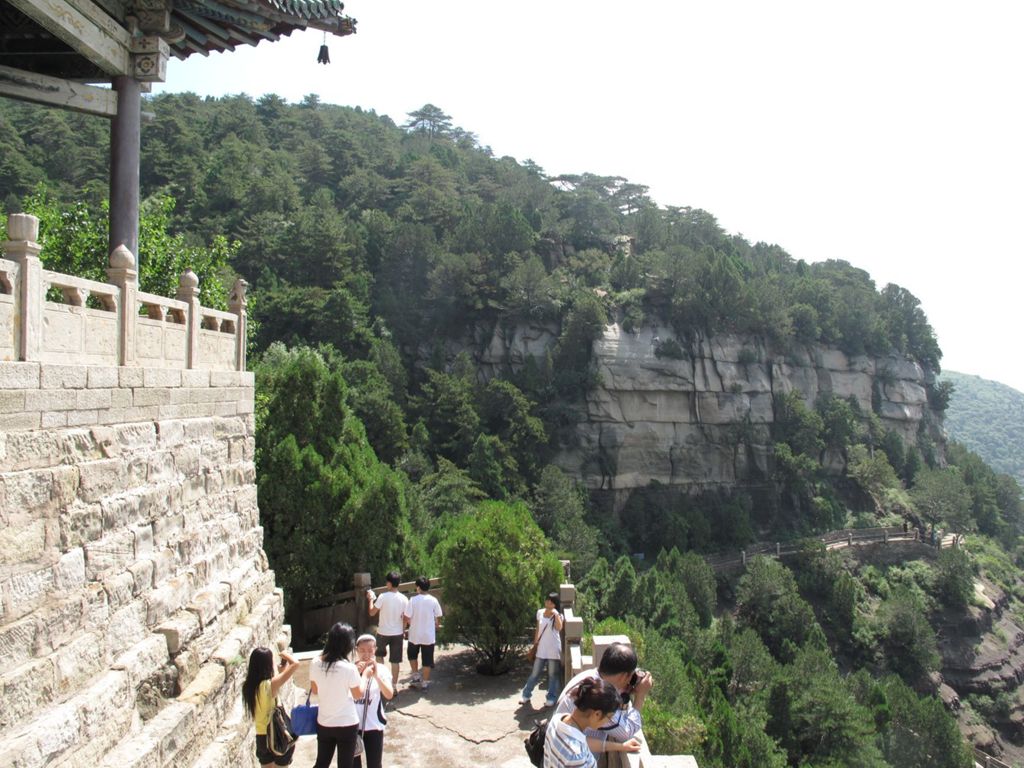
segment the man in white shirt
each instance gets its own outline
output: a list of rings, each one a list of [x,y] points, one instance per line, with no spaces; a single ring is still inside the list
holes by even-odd
[[[397,589],[401,581],[401,575],[393,570],[387,576],[387,590],[378,597],[369,589],[366,594],[369,603],[368,612],[371,617],[379,615],[376,643],[376,659],[378,663],[383,664],[385,652],[389,651],[392,680],[398,682],[405,624],[404,615],[410,600]]]
[[[422,680],[422,690],[428,690],[430,683],[430,676],[434,663],[434,649],[436,641],[436,631],[440,626],[442,610],[436,598],[428,593],[430,586],[429,580],[424,575],[416,579],[417,594],[410,600],[404,614],[408,628],[408,657],[412,671],[411,687],[418,687]],[[421,650],[423,669],[421,678],[418,657]]]

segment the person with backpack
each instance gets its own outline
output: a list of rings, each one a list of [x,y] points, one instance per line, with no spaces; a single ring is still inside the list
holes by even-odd
[[[257,761],[265,768],[290,765],[294,754],[294,745],[283,755],[276,755],[268,748],[267,737],[268,727],[276,705],[277,692],[292,676],[298,667],[298,662],[287,653],[281,652],[281,662],[278,672],[274,675],[274,658],[272,650],[265,647],[257,647],[250,654],[246,678],[242,686],[242,697],[245,710],[254,720],[256,738],[255,748]]]
[[[607,725],[621,706],[620,694],[613,684],[598,677],[587,677],[568,693],[574,705],[572,711],[567,714],[558,714],[550,720],[547,727],[544,746],[543,768],[596,768],[597,760],[589,746],[586,731],[599,729]],[[634,738],[622,745],[625,751],[635,752],[640,750],[640,742]]]

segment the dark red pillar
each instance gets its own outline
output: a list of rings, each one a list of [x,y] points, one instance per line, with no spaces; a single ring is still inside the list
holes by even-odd
[[[112,84],[118,95],[117,113],[112,122],[110,143],[111,149],[110,179],[109,252],[123,243],[135,257],[137,270],[139,265],[138,243],[139,223],[140,134],[141,114],[141,90],[139,81],[127,76],[118,76],[113,79]]]

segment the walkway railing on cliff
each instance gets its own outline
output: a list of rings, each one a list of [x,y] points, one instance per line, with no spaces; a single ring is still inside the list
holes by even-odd
[[[758,555],[782,558],[805,553],[808,541],[821,542],[827,550],[832,550],[861,545],[913,541],[924,541],[917,529],[906,530],[900,526],[859,529],[843,529],[829,532],[817,537],[788,542],[764,542],[753,544],[738,552],[709,555],[704,558],[716,573],[744,567],[750,558]],[[934,546],[941,548],[949,548],[957,545],[959,537],[954,534],[945,534],[936,536]]]
[[[1013,768],[1015,767],[988,754],[977,748],[973,749],[976,768]]]
[[[229,313],[201,306],[198,279],[190,269],[181,275],[176,298],[162,297],[139,291],[134,255],[122,246],[112,251],[107,272],[109,284],[45,270],[39,258],[38,218],[27,214],[11,214],[7,224],[8,239],[0,245],[4,258],[0,258],[0,360],[65,364],[244,371],[246,366],[246,281],[237,279],[229,297]],[[53,288],[60,292],[63,301],[51,301],[46,296]]]

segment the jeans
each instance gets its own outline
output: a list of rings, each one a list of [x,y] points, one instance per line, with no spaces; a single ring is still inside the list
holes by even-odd
[[[561,683],[560,676],[561,662],[557,659],[549,659],[535,658],[532,671],[522,691],[522,698],[529,700],[546,664],[548,676],[548,684],[547,701],[556,702],[561,691]]]

